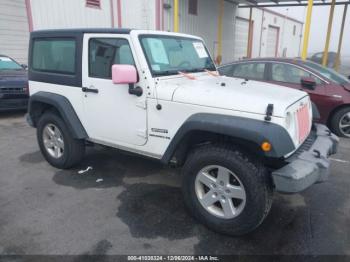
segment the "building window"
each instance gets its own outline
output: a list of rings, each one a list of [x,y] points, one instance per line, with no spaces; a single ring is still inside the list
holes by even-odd
[[[86,0],[86,6],[89,7],[98,8],[102,7],[100,5],[100,3],[101,5],[100,0]]]
[[[296,25],[294,25],[293,28],[293,36],[297,35],[296,34]]]
[[[189,0],[189,14],[194,15],[198,15],[198,0]]]

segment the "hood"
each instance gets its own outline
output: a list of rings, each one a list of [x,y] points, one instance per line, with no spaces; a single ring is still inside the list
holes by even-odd
[[[245,112],[265,115],[268,104],[274,104],[273,116],[280,117],[284,117],[286,109],[293,104],[308,95],[305,92],[281,86],[254,81],[246,81],[242,79],[233,78],[222,76],[216,77],[206,74],[195,74],[196,79],[194,80],[179,76],[168,79],[161,80],[160,87],[158,93],[159,98],[176,102],[206,106]]]
[[[20,80],[20,79],[27,80],[27,71],[23,69],[24,70],[0,70],[0,80],[7,80],[15,78],[15,79]]]
[[[13,87],[17,88],[18,87],[23,87],[27,85],[28,80],[27,71],[25,70],[0,70],[0,88],[3,87],[8,88]]]

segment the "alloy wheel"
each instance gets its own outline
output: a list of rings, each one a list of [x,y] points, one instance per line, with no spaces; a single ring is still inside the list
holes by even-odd
[[[349,112],[345,114],[341,117],[341,118],[339,122],[339,127],[340,131],[345,135],[343,136],[350,137],[350,112]]]
[[[52,157],[57,159],[61,157],[63,157],[62,156],[64,152],[64,141],[63,136],[60,130],[56,125],[52,124],[48,124],[44,127],[43,132],[43,143],[46,150],[49,154]]]
[[[244,209],[246,202],[246,193],[243,184],[235,174],[227,168],[217,165],[211,165],[205,167],[197,173],[195,184],[195,193],[201,205],[211,214],[217,217],[225,219],[231,219],[238,216]]]

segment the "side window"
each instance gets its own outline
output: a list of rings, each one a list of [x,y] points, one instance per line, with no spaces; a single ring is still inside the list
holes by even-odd
[[[266,63],[242,63],[236,65],[233,71],[233,75],[234,77],[251,79],[264,80],[265,64]]]
[[[198,0],[189,0],[189,14],[193,15],[197,15],[198,13]]]
[[[322,59],[323,55],[323,53],[318,53],[314,55],[316,56],[315,57],[318,59]]]
[[[32,57],[33,57],[31,66],[33,70],[43,72],[74,75],[75,73],[76,43],[74,39],[64,38],[60,39],[56,38],[44,38],[34,40],[33,45],[33,52]]]
[[[321,80],[313,76],[313,75],[302,69],[292,65],[283,64],[275,63],[276,64],[272,64],[272,80],[275,81],[283,82],[287,83],[300,84],[301,80],[301,78],[306,77],[310,77],[314,78],[317,84],[321,84]]]
[[[135,65],[131,49],[129,44],[126,39],[105,38],[92,38],[89,42],[89,76],[97,78],[111,79],[111,69],[113,64],[124,64]]]
[[[233,76],[234,67],[236,66],[232,65],[226,65],[228,66],[224,66],[218,69],[219,73],[222,75],[228,76],[231,77]]]

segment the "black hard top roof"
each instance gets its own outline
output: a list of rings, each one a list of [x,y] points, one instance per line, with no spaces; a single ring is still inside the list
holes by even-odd
[[[102,33],[115,34],[129,34],[131,31],[131,29],[123,28],[118,29],[110,28],[78,28],[74,29],[59,29],[39,30],[31,32],[32,37],[33,36],[46,36],[53,35],[51,36],[60,35],[78,35],[86,33],[99,33],[104,34]]]

